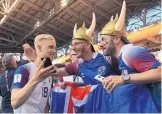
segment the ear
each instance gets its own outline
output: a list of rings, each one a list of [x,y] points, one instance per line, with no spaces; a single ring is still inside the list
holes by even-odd
[[[11,64],[15,69],[17,66],[17,64],[15,59],[13,58],[12,57]]]
[[[37,48],[40,53],[42,50],[41,45],[37,45]]]
[[[11,64],[13,67],[14,65],[14,61],[12,57]]]
[[[88,46],[91,50],[91,43],[88,43]]]
[[[114,39],[114,44],[119,44],[119,43],[121,39],[121,37],[120,36],[116,36]]]

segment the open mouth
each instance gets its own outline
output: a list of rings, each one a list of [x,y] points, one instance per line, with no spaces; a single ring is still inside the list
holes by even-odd
[[[101,50],[104,51],[107,49],[103,47],[102,46]]]
[[[50,56],[54,56],[54,54],[50,54]]]

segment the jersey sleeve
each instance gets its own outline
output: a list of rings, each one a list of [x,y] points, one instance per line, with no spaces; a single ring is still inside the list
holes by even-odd
[[[123,56],[124,59],[128,65],[130,67],[137,70],[139,72],[144,72],[150,69],[156,68],[162,64],[156,60],[148,51],[148,50],[142,47],[137,46],[133,46],[135,47],[130,48],[126,50],[125,49],[126,53],[125,51],[122,56]]]
[[[27,65],[23,65],[18,68],[17,69],[14,74],[14,78],[11,89],[18,88],[23,88],[25,86],[28,81],[29,77],[29,73]]]
[[[78,75],[78,65],[80,65],[76,62],[75,62],[73,63],[72,63],[68,65],[65,66],[65,70],[70,74],[68,75]]]

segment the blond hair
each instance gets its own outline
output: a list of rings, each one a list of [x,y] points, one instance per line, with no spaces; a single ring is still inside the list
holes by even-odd
[[[56,48],[56,43],[55,39],[52,35],[48,34],[40,34],[39,36],[38,34],[35,38],[35,39],[34,43],[36,47],[37,42],[41,41],[42,40],[53,40],[55,42],[55,46]]]

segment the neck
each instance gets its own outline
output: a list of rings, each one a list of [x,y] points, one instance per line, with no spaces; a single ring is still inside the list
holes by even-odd
[[[87,52],[84,56],[84,57],[81,58],[85,61],[91,60],[93,57],[93,52],[89,51],[91,52]]]
[[[42,59],[37,57],[34,63],[35,63],[37,67],[39,66],[42,60],[40,60]]]
[[[116,46],[116,50],[115,57],[118,58],[119,58],[121,50],[121,49],[124,45],[125,44],[121,43],[120,44]]]

